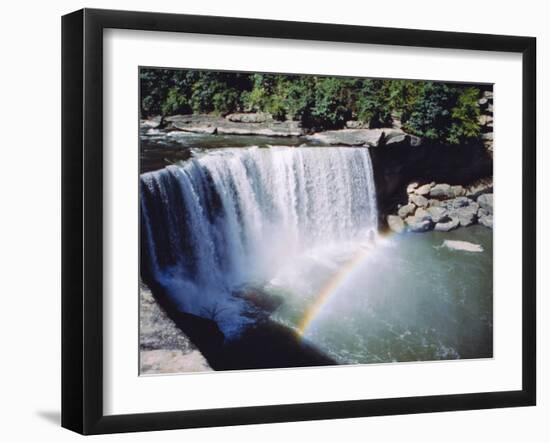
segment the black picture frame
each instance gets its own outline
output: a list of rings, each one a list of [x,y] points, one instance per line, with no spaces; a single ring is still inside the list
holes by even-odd
[[[536,38],[312,23],[156,13],[84,9],[62,17],[62,426],[83,434],[95,434],[309,420],[523,406],[536,405],[536,85]],[[103,30],[107,28],[309,40],[434,48],[498,51],[522,54],[523,77],[522,164],[523,225],[522,240],[522,390],[476,393],[299,404],[284,404],[249,407],[105,416],[103,412],[103,339],[102,335],[103,201],[103,111]]]

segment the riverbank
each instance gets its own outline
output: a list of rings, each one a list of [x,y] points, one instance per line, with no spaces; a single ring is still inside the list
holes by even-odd
[[[212,370],[202,354],[189,339],[168,316],[155,299],[151,290],[141,281],[139,286],[140,300],[140,374],[144,375],[151,374],[163,374],[189,372],[200,372]]]
[[[268,306],[273,297],[258,292],[242,294],[256,313],[256,321],[240,335],[231,339],[224,339],[213,321],[199,318],[180,311],[174,304],[165,297],[162,288],[157,287],[154,294],[148,286],[140,281],[140,375],[185,373],[226,370],[263,369],[336,365],[335,361],[318,350],[306,341],[294,330],[270,320],[268,314],[274,307]],[[265,310],[265,314],[257,313]]]
[[[393,127],[370,129],[355,121],[348,121],[344,129],[315,131],[303,128],[299,122],[291,120],[281,121],[274,120],[269,114],[253,113],[240,113],[238,114],[231,114],[224,117],[207,114],[200,114],[178,115],[163,117],[158,116],[145,120],[140,120],[140,129],[145,130],[162,130],[166,132],[179,132],[202,135],[268,137],[274,139],[274,144],[278,138],[281,144],[287,144],[285,139],[294,138],[301,138],[302,143],[311,143],[324,146],[345,146],[356,147],[365,146],[372,147],[407,142],[414,146],[421,144],[421,139],[406,133],[398,127]]]

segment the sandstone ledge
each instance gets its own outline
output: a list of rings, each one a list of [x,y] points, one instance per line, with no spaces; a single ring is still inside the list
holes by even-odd
[[[140,375],[210,371],[212,370],[204,357],[183,332],[172,321],[156,301],[148,287],[140,281]]]

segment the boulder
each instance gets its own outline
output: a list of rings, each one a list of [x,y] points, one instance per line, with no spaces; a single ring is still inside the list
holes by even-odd
[[[482,135],[482,140],[487,141],[493,141],[493,132],[489,132]]]
[[[480,180],[474,184],[469,186],[466,191],[466,196],[476,201],[480,195],[487,193],[493,193],[493,183],[492,179],[486,179],[484,180]]]
[[[493,196],[492,192],[487,194],[483,194],[481,195],[477,198],[477,202],[481,208],[485,209],[489,214],[493,214]]]
[[[444,199],[452,198],[455,197],[452,187],[448,184],[436,184],[430,191],[429,195],[433,198]]]
[[[431,229],[432,224],[431,220],[422,217],[410,216],[405,219],[407,225],[407,229],[411,232],[425,232]]]
[[[414,215],[415,217],[427,220],[432,220],[431,214],[425,209],[420,207],[418,208],[417,208]]]
[[[481,207],[479,207],[477,214],[478,218],[480,218],[485,216],[492,215],[487,210]]]
[[[351,129],[360,129],[364,127],[364,123],[360,121],[352,120],[348,120],[350,121],[346,121],[345,126],[346,128]]]
[[[400,134],[392,134],[389,136],[384,136],[383,143],[387,146],[394,144],[404,143],[405,142],[409,140],[409,135],[405,134],[406,133],[402,133]]]
[[[414,192],[415,194],[425,196],[429,194],[432,186],[430,185],[432,184],[427,184],[423,185],[414,190]]]
[[[434,230],[443,232],[447,232],[457,228],[458,227],[460,223],[458,219],[448,218],[446,219],[449,221],[441,221],[435,224],[434,229]]]
[[[441,202],[441,205],[446,208],[450,210],[460,208],[466,207],[472,205],[479,206],[474,201],[464,196],[460,196],[462,197],[458,197]]]
[[[427,212],[429,213],[431,219],[434,223],[438,223],[447,219],[448,219],[448,214],[446,209],[442,207],[434,206],[427,208]]]
[[[423,196],[414,194],[411,194],[409,197],[410,202],[419,207],[423,207],[424,208],[428,206],[428,199]]]
[[[491,215],[485,215],[481,217],[478,220],[480,224],[488,228],[493,229],[493,216]]]
[[[414,183],[410,183],[407,187],[407,193],[409,194],[414,192],[414,190],[420,185],[416,182],[412,182]]]
[[[449,211],[448,215],[453,219],[458,219],[460,226],[465,227],[469,226],[475,223],[477,218],[478,204],[473,204],[471,205],[457,208]]]
[[[451,186],[452,193],[454,194],[454,197],[459,197],[465,195],[466,192],[463,186],[459,185],[455,185],[457,186]]]
[[[389,215],[387,218],[387,223],[389,228],[394,232],[399,234],[403,232],[405,229],[405,225],[402,218],[398,216],[394,215]]]
[[[234,113],[226,116],[225,118],[231,122],[248,123],[263,123],[269,120],[270,116],[264,113]]]
[[[410,203],[406,205],[405,205],[400,208],[399,207],[398,213],[399,217],[404,218],[408,217],[408,216],[413,214],[416,208],[415,204]]]
[[[430,207],[436,207],[441,206],[442,202],[439,200],[433,199],[429,199],[428,202]]]

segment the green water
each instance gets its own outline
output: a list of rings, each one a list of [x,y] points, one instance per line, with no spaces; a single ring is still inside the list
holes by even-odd
[[[375,363],[470,358],[492,358],[492,230],[477,225],[446,233],[432,232],[395,236],[382,240],[332,293],[303,334],[304,338],[339,362],[345,364]],[[282,296],[284,302],[272,316],[274,320],[297,329],[305,314],[317,299],[318,295],[346,260],[346,253],[342,251],[332,254],[323,251],[317,256],[313,255],[272,281],[269,290]],[[484,252],[468,252],[440,247],[445,239],[469,241],[483,246]]]
[[[340,363],[347,364],[399,362],[467,358],[491,358],[493,353],[492,230],[478,225],[446,233],[432,232],[391,236],[366,246],[365,258],[347,274],[333,291],[304,332],[303,338]],[[319,299],[319,295],[363,245],[328,245],[323,250],[309,251],[297,260],[293,258],[263,289],[264,293],[276,295],[283,302],[271,316],[273,320],[296,330]],[[141,133],[140,165],[142,172],[162,168],[172,163],[189,158],[193,149],[275,144],[296,145],[303,143],[303,139],[279,139],[243,136],[209,136],[185,133],[173,133],[144,129]],[[468,241],[483,246],[484,252],[470,252],[450,250],[441,246],[445,239]]]

